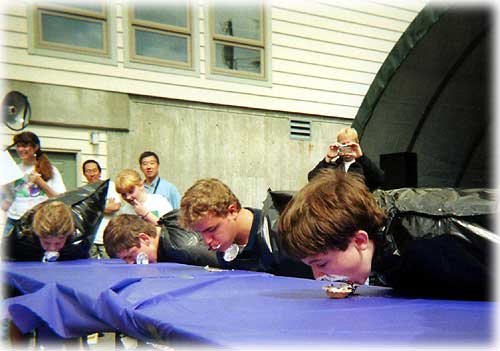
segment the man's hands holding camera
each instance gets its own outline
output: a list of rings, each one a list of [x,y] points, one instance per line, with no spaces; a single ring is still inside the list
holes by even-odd
[[[325,162],[329,163],[337,157],[341,157],[346,160],[359,159],[363,154],[361,148],[359,144],[355,142],[348,142],[342,144],[338,142],[329,145],[327,153],[325,157]]]

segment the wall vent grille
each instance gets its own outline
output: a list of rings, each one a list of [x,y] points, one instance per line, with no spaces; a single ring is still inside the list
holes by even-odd
[[[290,138],[294,139],[309,140],[311,139],[311,121],[294,119],[290,119]]]

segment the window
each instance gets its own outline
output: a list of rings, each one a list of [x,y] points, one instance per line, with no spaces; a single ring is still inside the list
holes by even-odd
[[[50,1],[46,2],[39,2],[35,8],[33,17],[34,33],[33,43],[35,49],[44,49],[103,57],[111,57],[110,46],[108,12],[106,7],[103,1],[98,1],[86,3],[79,3],[67,1]]]
[[[192,68],[192,28],[189,1],[177,0],[179,1],[170,1],[159,4],[152,3],[136,4],[131,4],[129,8],[129,39],[130,61],[135,62],[182,68]]]
[[[210,39],[211,61],[210,68],[213,73],[249,78],[266,79],[265,49],[264,8],[263,3],[257,2],[250,2],[237,4],[233,7],[215,4],[209,9],[210,19]]]

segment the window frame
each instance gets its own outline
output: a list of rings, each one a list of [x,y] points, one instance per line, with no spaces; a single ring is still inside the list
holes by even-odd
[[[188,70],[195,70],[194,63],[194,58],[198,55],[195,55],[194,50],[195,42],[194,37],[195,27],[193,24],[193,7],[191,1],[187,0],[186,3],[187,25],[185,28],[176,26],[163,24],[156,22],[148,21],[139,19],[135,19],[134,14],[135,3],[129,3],[127,8],[128,18],[126,25],[128,48],[125,48],[127,55],[126,61],[132,65],[136,64],[141,65],[144,70],[144,65],[151,65],[168,68]],[[185,37],[187,42],[187,61],[183,62],[179,61],[162,59],[153,57],[138,55],[136,54],[135,37],[135,31],[134,27],[144,31],[157,33],[179,37]]]
[[[215,12],[218,3],[213,1],[208,3],[208,41],[209,55],[208,72],[217,76],[219,75],[236,78],[245,79],[256,81],[265,81],[269,80],[269,74],[270,52],[268,31],[269,31],[268,17],[269,9],[264,1],[260,1],[260,13],[261,17],[260,26],[260,38],[259,40],[230,36],[216,33]],[[261,62],[261,73],[254,73],[247,71],[239,71],[221,68],[216,66],[216,44],[228,45],[248,49],[256,50],[260,52]]]
[[[116,65],[116,45],[115,14],[114,8],[105,0],[98,1],[102,6],[102,12],[91,11],[61,4],[46,2],[38,2],[33,4],[28,16],[28,31],[29,35],[28,50],[30,54],[69,59],[82,61]],[[77,19],[89,22],[97,22],[102,23],[102,39],[103,45],[102,49],[87,48],[82,46],[72,45],[43,40],[43,34],[42,17],[46,14],[66,18]]]
[[[108,13],[105,3],[102,3],[103,11],[99,13],[76,8],[54,5],[50,4],[39,4],[35,5],[35,15],[34,46],[37,48],[51,50],[58,50],[73,53],[105,57],[110,57],[110,49]],[[103,49],[98,49],[88,48],[76,45],[72,45],[43,40],[43,28],[42,21],[43,15],[51,15],[63,18],[75,19],[89,22],[102,23],[102,29],[101,33],[103,41]]]

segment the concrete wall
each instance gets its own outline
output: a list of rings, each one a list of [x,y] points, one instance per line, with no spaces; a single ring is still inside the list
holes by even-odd
[[[36,83],[13,81],[5,81],[1,90],[3,95],[10,90],[19,90],[28,95],[32,108],[32,123],[27,129],[38,134],[45,149],[62,152],[68,151],[76,154],[79,182],[85,181],[79,171],[82,163],[89,158],[96,158],[104,169],[104,176],[114,178],[122,168],[132,168],[139,171],[138,158],[141,152],[148,150],[156,152],[160,157],[162,176],[177,186],[181,194],[199,178],[213,177],[221,179],[231,187],[244,206],[261,207],[268,188],[276,190],[296,190],[307,182],[307,174],[324,155],[328,144],[333,141],[338,130],[350,124],[350,120],[304,116],[297,114],[182,101]],[[311,140],[299,140],[290,138],[290,119],[311,120]],[[3,127],[0,131],[3,146],[10,144],[14,132]],[[91,144],[90,135],[93,131],[99,133],[99,144]]]
[[[154,151],[159,155],[161,164],[161,175],[175,184],[182,193],[199,178],[214,177],[220,179],[230,186],[244,206],[261,207],[268,188],[276,190],[298,189],[307,182],[307,172],[323,157],[329,142],[333,140],[338,130],[349,123],[348,121],[328,119],[312,119],[312,137],[310,141],[290,139],[289,118],[306,118],[299,115],[178,101],[134,96],[129,100],[130,112],[130,132],[108,132],[108,145],[123,145],[110,152],[108,165],[111,175],[116,174],[122,168],[132,168],[139,169],[138,160],[140,153],[146,150]]]
[[[0,88],[1,96],[14,89],[21,92],[28,97],[32,110],[32,121],[35,123],[49,125],[89,127],[95,129],[128,129],[129,125],[128,106],[128,94],[81,88],[14,80],[4,81],[4,85]]]

